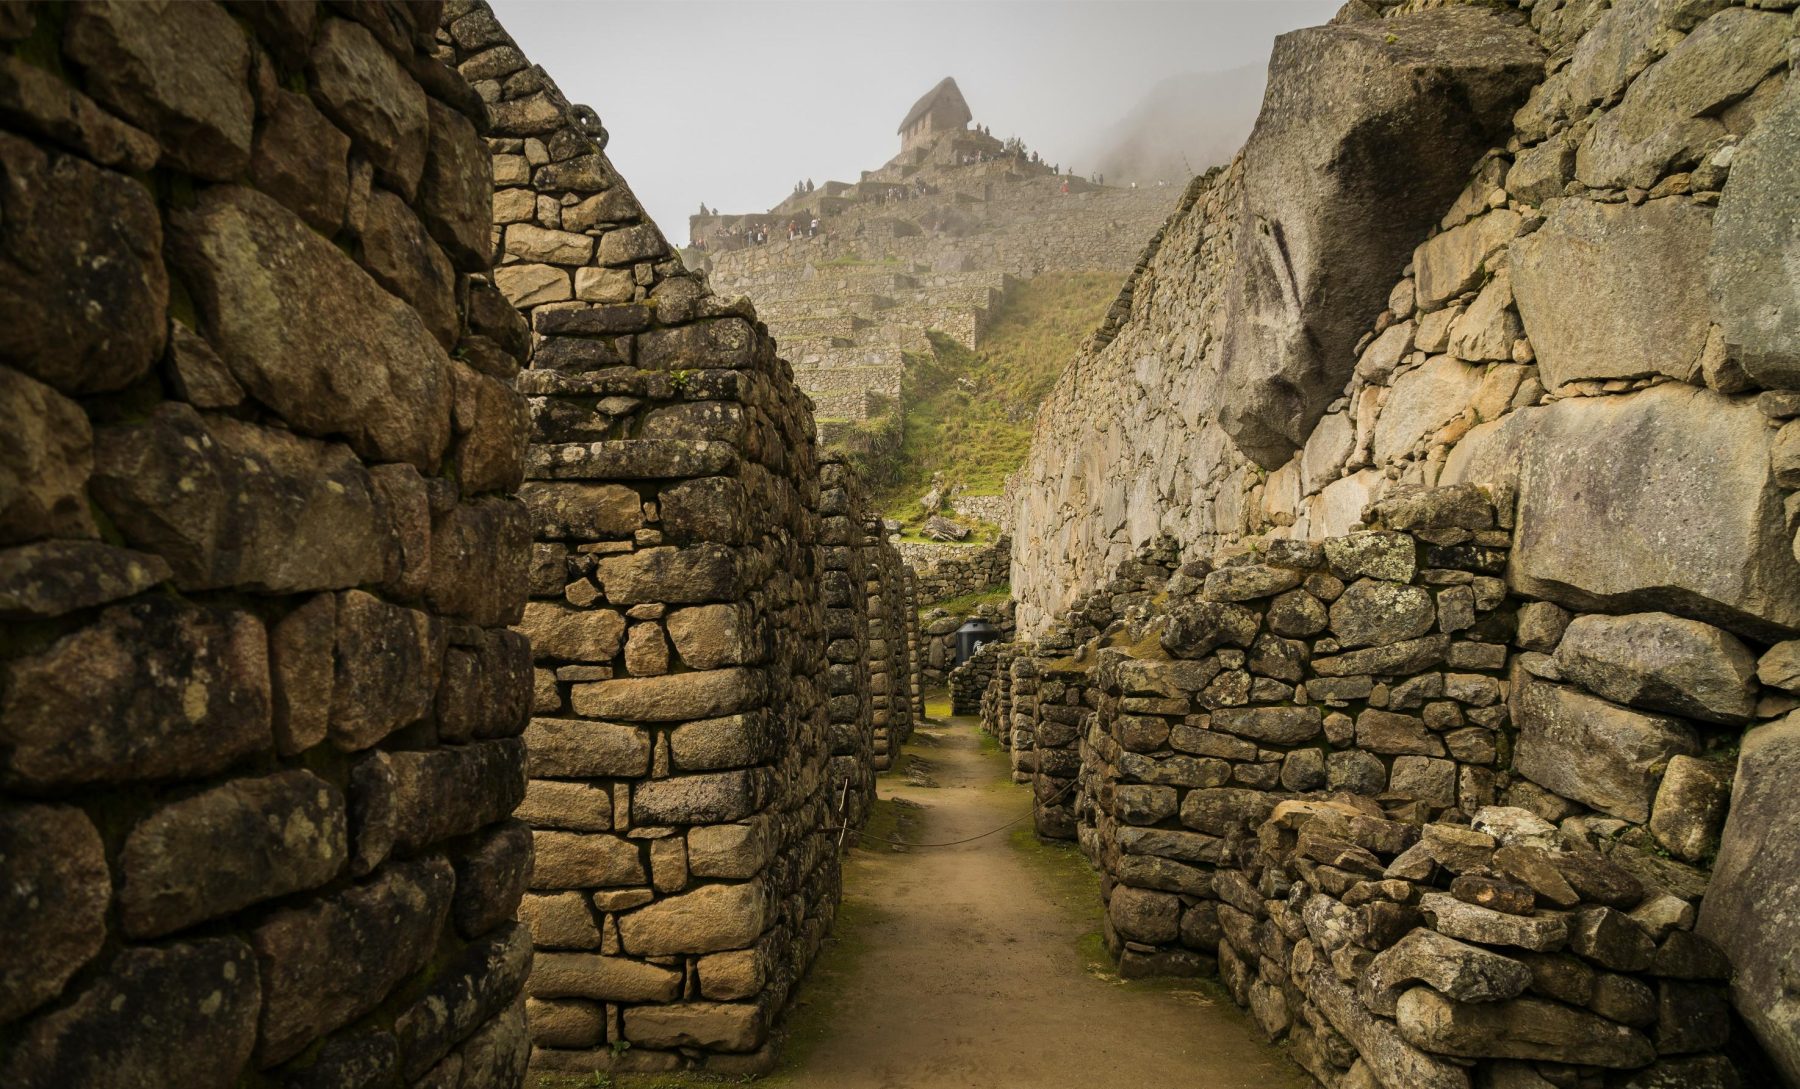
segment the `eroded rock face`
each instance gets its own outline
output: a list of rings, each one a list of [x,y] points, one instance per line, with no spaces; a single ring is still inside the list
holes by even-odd
[[[1698,931],[1722,947],[1736,967],[1732,979],[1732,1002],[1789,1080],[1800,1080],[1800,1002],[1791,985],[1800,943],[1800,914],[1793,909],[1800,892],[1800,858],[1796,858],[1796,844],[1800,844],[1800,807],[1796,806],[1793,785],[1800,773],[1800,711],[1744,734],[1730,808],[1708,892],[1701,909]]]
[[[1713,622],[1733,631],[1766,637],[1800,629],[1800,562],[1793,554],[1783,511],[1784,492],[1773,481],[1769,448],[1775,434],[1752,404],[1679,384],[1665,384],[1628,395],[1563,400],[1528,414],[1530,431],[1521,448],[1519,528],[1508,580],[1525,593],[1581,608],[1662,610]]]
[[[1791,212],[1792,194],[1800,189],[1800,84],[1790,78],[1778,103],[1736,150],[1730,175],[1720,199],[1706,269],[1714,308],[1728,351],[1751,379],[1771,388],[1800,388],[1800,228]]]
[[[1271,470],[1298,449],[1354,368],[1353,346],[1369,315],[1380,309],[1409,252],[1466,180],[1467,169],[1495,140],[1542,71],[1542,56],[1529,34],[1483,9],[1454,7],[1383,20],[1308,29],[1282,36],[1276,43],[1262,114],[1246,149],[1239,260],[1219,366],[1226,389],[1216,417],[1244,453]]]

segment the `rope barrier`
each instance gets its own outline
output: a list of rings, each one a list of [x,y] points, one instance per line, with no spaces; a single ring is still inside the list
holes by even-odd
[[[1036,809],[1035,804],[1033,810],[1005,824],[976,835],[952,841],[934,843],[916,842],[880,837],[846,826],[836,828],[826,827],[825,832],[838,831],[840,846],[842,842],[842,833],[846,831],[868,841],[903,847],[936,848],[956,846],[976,841],[1005,830],[1035,815]],[[1047,806],[1054,803],[1078,784],[1079,779],[1072,779],[1042,804]]]

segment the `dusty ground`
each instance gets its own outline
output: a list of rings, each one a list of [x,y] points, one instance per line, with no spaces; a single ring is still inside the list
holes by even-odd
[[[1186,1089],[1288,1089],[1306,1084],[1296,1067],[1259,1039],[1246,1017],[1211,985],[1169,981],[1124,983],[1113,976],[1098,942],[1098,883],[1076,851],[1037,844],[1028,822],[962,846],[896,851],[877,845],[854,852],[846,873],[846,902],[833,943],[803,987],[783,1068],[764,1083],[801,1089],[996,1089],[1065,1086],[1098,1089],[1180,1086]],[[882,778],[884,803],[872,830],[924,842],[957,841],[1028,814],[1030,792],[1007,781],[1005,755],[985,748],[972,719],[924,726],[907,747],[920,765]]]

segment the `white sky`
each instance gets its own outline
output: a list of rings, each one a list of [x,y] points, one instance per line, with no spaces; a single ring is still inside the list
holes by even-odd
[[[1276,34],[1327,21],[1339,0],[635,0],[491,0],[497,15],[530,59],[548,72],[572,102],[594,106],[612,136],[607,153],[672,240],[686,239],[686,218],[702,201],[728,212],[764,210],[787,195],[796,179],[855,181],[859,171],[877,167],[898,151],[897,125],[913,102],[945,75],[955,76],[976,118],[998,137],[1019,136],[1048,159],[1087,172],[1112,126],[1163,77],[1264,64]]]

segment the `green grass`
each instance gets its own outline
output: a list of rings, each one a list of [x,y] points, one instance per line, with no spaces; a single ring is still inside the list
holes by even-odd
[[[1001,298],[979,350],[971,351],[943,334],[930,334],[933,351],[909,356],[903,383],[904,420],[897,465],[891,484],[877,491],[876,507],[905,522],[922,520],[917,501],[937,471],[972,494],[1000,495],[1007,475],[1021,464],[1027,454],[1036,410],[1085,336],[1097,326],[1120,289],[1119,277],[1101,273],[1050,273],[1013,285]]]
[[[922,604],[919,611],[922,613],[929,609],[942,609],[950,613],[971,613],[982,605],[1002,605],[1010,599],[1010,584],[1005,584],[986,591],[963,595],[942,601]]]

